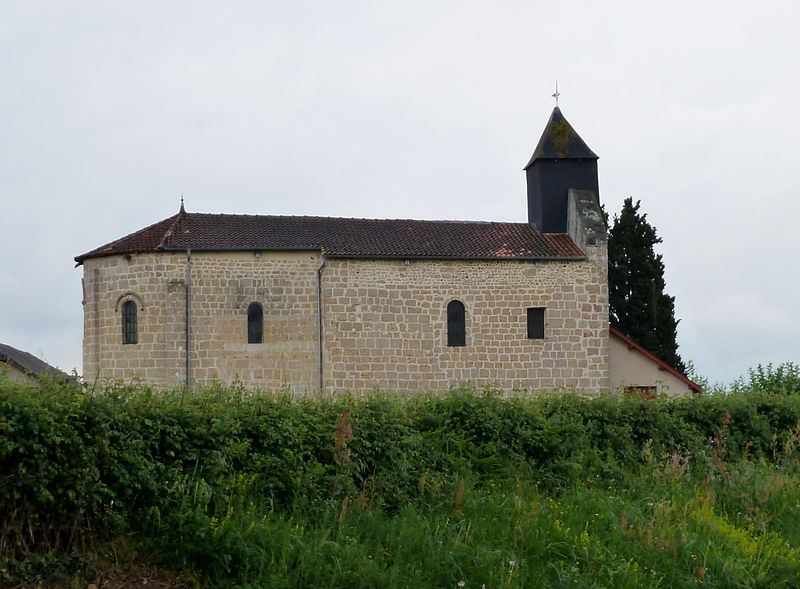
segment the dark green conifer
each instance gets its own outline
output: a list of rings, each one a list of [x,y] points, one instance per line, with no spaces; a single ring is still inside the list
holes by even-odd
[[[640,200],[634,205],[631,198],[626,198],[620,215],[615,215],[613,225],[609,232],[608,248],[609,311],[611,324],[629,337],[678,370],[684,371],[685,367],[677,351],[677,321],[674,316],[674,298],[665,293],[664,268],[661,255],[655,253],[654,246],[663,241],[656,235],[656,229],[646,220],[646,214],[639,214]]]

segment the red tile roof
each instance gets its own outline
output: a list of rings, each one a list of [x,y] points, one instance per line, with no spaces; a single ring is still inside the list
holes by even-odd
[[[198,251],[275,250],[320,250],[330,257],[372,258],[485,259],[580,259],[584,255],[567,234],[541,234],[532,224],[493,222],[397,220],[288,216],[265,216],[189,213],[182,210],[178,214],[76,257],[78,265],[88,258],[147,252],[193,250]]]

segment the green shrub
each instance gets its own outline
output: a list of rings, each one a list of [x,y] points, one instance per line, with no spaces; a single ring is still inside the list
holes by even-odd
[[[211,579],[245,570],[262,576],[264,560],[279,558],[284,571],[310,556],[300,548],[287,551],[277,544],[279,538],[301,543],[311,541],[292,527],[296,521],[315,530],[312,543],[331,558],[343,558],[340,547],[333,550],[324,535],[362,520],[386,529],[396,517],[424,527],[427,514],[449,530],[442,517],[463,518],[472,501],[487,501],[486,510],[502,509],[492,502],[518,502],[516,487],[555,497],[605,488],[631,494],[644,493],[642,480],[713,482],[724,512],[761,513],[766,507],[789,518],[763,525],[777,533],[797,535],[799,526],[788,517],[791,510],[768,480],[773,474],[759,473],[760,499],[734,500],[735,471],[744,472],[745,466],[767,464],[792,480],[800,444],[800,396],[758,391],[654,401],[606,396],[590,399],[572,394],[506,399],[492,391],[457,390],[443,396],[396,397],[383,393],[362,398],[300,399],[216,387],[193,393],[113,385],[89,393],[74,385],[48,384],[36,391],[4,381],[0,383],[0,547],[5,575],[42,576],[48,568],[67,568],[65,556],[122,533],[141,538],[143,551]],[[364,562],[369,579],[398,578],[387,559],[379,570]],[[458,574],[439,571],[434,583],[451,582]],[[502,557],[491,576],[472,575],[498,583]],[[718,533],[727,525],[699,515],[707,523]],[[736,490],[743,498],[751,487]],[[562,577],[573,574],[556,567]]]

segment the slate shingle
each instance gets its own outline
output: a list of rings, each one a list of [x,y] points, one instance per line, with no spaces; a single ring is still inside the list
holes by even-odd
[[[8,363],[14,365],[17,369],[36,377],[49,377],[55,380],[72,380],[69,376],[30,353],[19,350],[9,345],[0,343],[0,363]]]
[[[529,162],[525,167],[526,171],[538,159],[598,159],[597,155],[593,152],[565,118],[556,105]]]

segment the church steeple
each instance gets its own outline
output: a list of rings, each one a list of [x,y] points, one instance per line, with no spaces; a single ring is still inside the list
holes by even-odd
[[[568,192],[570,188],[593,191],[599,201],[597,166],[598,157],[587,145],[562,114],[560,108],[556,105],[529,162],[525,167],[527,181],[528,203],[528,220],[544,233],[564,233],[567,229],[567,210]]]

